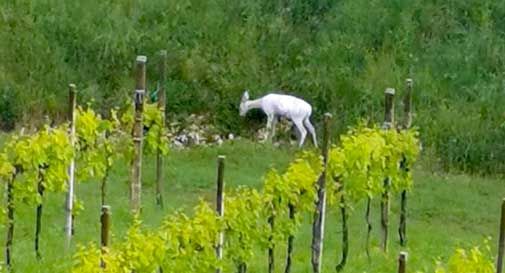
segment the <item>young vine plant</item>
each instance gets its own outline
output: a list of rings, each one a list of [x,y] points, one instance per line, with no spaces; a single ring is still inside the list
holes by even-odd
[[[322,158],[313,152],[304,151],[300,153],[283,174],[273,168],[265,176],[262,190],[245,187],[240,187],[226,194],[224,217],[219,217],[207,202],[201,201],[195,209],[192,217],[180,212],[168,216],[158,230],[145,231],[137,221],[131,228],[123,242],[117,243],[102,251],[99,247],[92,245],[81,247],[75,258],[75,266],[73,272],[123,272],[152,273],[160,268],[165,272],[208,272],[216,269],[245,268],[249,265],[256,251],[264,251],[296,234],[302,222],[300,218],[313,210],[317,195],[317,182],[323,170]],[[328,165],[328,178],[336,179],[332,190],[333,196],[347,195],[353,203],[381,192],[383,178],[389,175],[396,184],[392,187],[396,190],[408,189],[412,186],[411,177],[400,170],[400,161],[405,157],[409,168],[414,162],[419,151],[416,131],[394,132],[361,126],[351,130],[341,138],[341,144],[331,148]],[[217,259],[215,250],[220,232],[225,234],[224,256],[222,260]],[[275,227],[270,226],[268,219],[275,217]],[[288,208],[297,212],[291,215]],[[101,260],[106,264],[100,268]]]

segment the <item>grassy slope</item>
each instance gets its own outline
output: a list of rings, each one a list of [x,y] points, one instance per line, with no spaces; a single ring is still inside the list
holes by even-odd
[[[432,146],[444,165],[470,171],[505,172],[505,135],[503,86],[505,57],[505,1],[487,0],[406,0],[384,1],[354,0],[239,1],[217,0],[158,0],[144,1],[90,0],[71,3],[51,0],[0,1],[0,123],[0,127],[10,128],[14,123],[36,125],[43,121],[46,114],[59,121],[66,118],[68,82],[77,84],[80,104],[92,103],[94,108],[104,113],[130,99],[133,86],[133,60],[138,53],[148,57],[147,85],[150,92],[154,89],[158,78],[157,67],[159,50],[168,49],[167,81],[168,116],[199,112],[210,112],[222,133],[246,134],[251,125],[236,118],[238,102],[244,89],[249,89],[252,99],[273,90],[285,90],[307,100],[313,107],[316,129],[323,113],[330,111],[339,117],[338,125],[342,130],[363,117],[382,117],[383,91],[388,87],[395,87],[398,95],[403,96],[406,76],[414,78],[415,125],[419,126],[427,148]],[[258,122],[260,114],[249,118]]]
[[[416,187],[409,202],[410,216],[408,224],[409,246],[409,269],[430,272],[437,257],[446,258],[456,246],[480,243],[487,236],[495,236],[498,229],[499,202],[505,194],[503,181],[458,175],[436,175],[416,168],[415,174]],[[264,145],[240,142],[217,148],[197,148],[185,151],[173,151],[167,164],[169,168],[165,190],[166,207],[163,212],[155,207],[152,183],[154,171],[153,159],[145,162],[145,179],[143,201],[144,206],[143,219],[147,226],[157,226],[164,216],[175,208],[189,209],[202,197],[210,201],[214,198],[215,159],[218,154],[227,154],[225,175],[228,188],[243,185],[259,186],[262,176],[270,166],[274,166],[283,169],[296,151],[285,147],[279,149]],[[35,208],[17,205],[14,250],[14,261],[17,272],[68,272],[70,258],[63,253],[63,194],[49,194],[44,211],[42,242],[43,260],[37,264],[32,248],[34,229]],[[372,243],[372,263],[368,264],[364,249],[365,228],[363,204],[357,205],[350,219],[351,248],[350,259],[345,272],[391,272],[395,269],[396,255],[399,250],[396,233],[398,217],[398,202],[393,202],[391,221],[391,243],[390,254],[384,256],[377,247],[379,239],[378,203],[373,210],[374,224]],[[89,182],[78,186],[78,196],[87,208],[77,217],[75,242],[82,244],[99,239],[99,196],[97,183]],[[112,207],[114,240],[120,240],[128,225],[128,194],[126,164],[118,164],[109,187],[109,203]],[[339,256],[340,225],[339,216],[334,207],[328,215],[324,262],[325,272],[332,272]],[[306,224],[296,239],[294,272],[310,272],[310,245],[311,237],[310,216],[306,215]],[[249,272],[266,272],[266,254],[262,253],[257,256]],[[278,268],[283,266],[284,246],[279,246]],[[3,227],[0,232],[4,234]]]

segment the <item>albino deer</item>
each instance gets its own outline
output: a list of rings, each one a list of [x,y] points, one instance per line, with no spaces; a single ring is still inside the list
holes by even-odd
[[[247,89],[242,96],[240,106],[240,116],[245,116],[249,110],[259,108],[264,111],[267,116],[267,139],[268,137],[268,131],[271,130],[271,137],[275,136],[275,124],[278,117],[285,117],[290,119],[295,125],[298,131],[300,139],[299,140],[299,147],[303,146],[307,133],[307,129],[310,133],[314,144],[317,148],[317,142],[315,130],[309,119],[311,115],[312,109],[311,105],[303,100],[293,96],[277,94],[269,94],[255,100],[249,100],[249,95]]]

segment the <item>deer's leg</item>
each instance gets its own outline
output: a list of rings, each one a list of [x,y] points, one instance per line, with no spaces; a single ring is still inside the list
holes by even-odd
[[[271,130],[271,134],[272,142],[274,141],[275,135],[276,130],[277,118],[275,115],[272,120],[272,122],[271,126],[272,126]]]
[[[317,140],[315,130],[309,119],[309,117],[308,116],[305,120],[304,118],[304,124],[307,129],[309,132],[311,134],[314,146],[317,148]]]
[[[266,140],[269,140],[269,136],[271,128],[272,128],[273,118],[275,116],[271,115],[268,115],[267,118],[266,136]]]
[[[293,120],[294,123],[298,130],[300,134],[299,147],[302,147],[306,136],[307,132],[304,126],[302,120]]]

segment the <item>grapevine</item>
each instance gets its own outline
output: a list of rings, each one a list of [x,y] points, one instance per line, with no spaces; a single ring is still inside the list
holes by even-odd
[[[445,265],[438,261],[437,267],[434,273],[492,273],[496,272],[494,261],[493,261],[490,248],[486,243],[483,249],[477,246],[475,246],[469,249],[458,248],[455,252],[450,258],[447,264]]]
[[[286,267],[289,272],[290,258],[294,236],[301,223],[301,215],[312,210],[317,197],[316,181],[322,172],[322,159],[314,153],[303,152],[290,164],[284,174],[272,168],[264,177],[263,189],[259,191],[245,187],[241,187],[227,194],[225,200],[226,214],[221,220],[205,201],[200,203],[191,217],[179,212],[168,217],[160,229],[155,231],[144,231],[139,223],[135,223],[129,231],[125,242],[114,245],[102,253],[95,247],[81,248],[76,257],[76,265],[74,272],[95,272],[100,260],[106,261],[106,272],[126,272],[133,271],[150,273],[160,267],[166,272],[207,272],[220,268],[236,267],[241,272],[245,272],[253,257],[254,251],[272,249],[276,243],[288,240],[288,258]],[[375,196],[382,192],[382,180],[386,175],[391,176],[395,183],[393,189],[399,190],[411,187],[411,177],[399,171],[400,161],[406,157],[410,168],[418,154],[417,135],[416,131],[397,132],[393,131],[385,132],[377,128],[369,128],[359,126],[341,137],[341,145],[331,148],[328,165],[328,174],[335,182],[331,191],[333,200],[344,196],[348,199],[340,199],[339,206],[344,208],[367,198]],[[223,230],[225,234],[224,256],[222,260],[217,260],[215,250],[218,235]],[[269,219],[275,219],[275,225],[271,225]]]
[[[348,247],[347,211],[346,207],[366,199],[368,200],[367,209],[367,219],[369,232],[371,227],[368,219],[369,215],[370,199],[384,192],[383,178],[387,177],[392,183],[391,188],[396,192],[410,189],[412,185],[412,178],[410,172],[401,171],[400,165],[403,161],[407,168],[411,168],[419,152],[416,130],[410,130],[399,132],[392,130],[385,131],[378,128],[368,128],[362,125],[349,130],[345,135],[341,136],[339,146],[334,146],[330,151],[328,166],[328,174],[335,182],[330,202],[335,203],[338,198],[342,216],[343,235],[343,254],[342,259],[336,269],[341,270],[346,262]]]
[[[17,200],[27,204],[37,205],[37,219],[35,243],[36,256],[40,258],[39,245],[38,245],[41,228],[42,206],[44,192],[62,192],[66,190],[67,171],[67,167],[73,155],[73,151],[67,134],[67,130],[66,126],[61,126],[57,128],[51,128],[47,126],[33,135],[23,135],[15,136],[8,142],[2,155],[1,172],[1,177],[11,176],[9,180],[9,194],[7,202],[8,214],[9,214],[8,233],[12,234],[14,217],[13,211]]]
[[[163,155],[167,155],[169,151],[168,146],[169,145],[168,132],[163,123],[163,113],[156,104],[145,103],[143,115],[144,137],[144,150],[147,154],[152,155],[159,149]],[[129,132],[133,129],[134,113],[133,105],[130,105],[122,115],[120,119],[121,125],[121,130],[124,132]],[[130,149],[134,149],[131,146]]]

